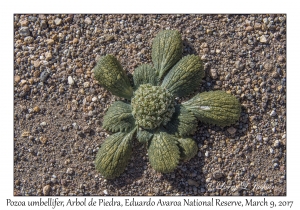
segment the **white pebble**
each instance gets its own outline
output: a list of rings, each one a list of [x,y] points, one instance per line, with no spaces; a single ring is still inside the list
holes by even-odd
[[[209,152],[207,150],[205,153],[206,158],[207,157],[209,156]]]
[[[84,84],[84,88],[88,88],[90,85],[90,83],[88,82],[84,82],[83,86]]]
[[[279,19],[282,23],[283,22],[285,21],[285,17],[279,17]]]
[[[41,124],[40,122],[40,126],[46,126],[48,124],[46,122],[42,122]]]
[[[70,175],[73,174],[73,169],[71,168],[67,168],[67,169],[66,173]]]
[[[262,35],[259,40],[261,43],[266,43],[267,42],[267,38],[263,35]]]
[[[268,18],[264,18],[263,21],[265,24],[268,24],[269,20],[268,22]]]
[[[256,136],[256,138],[258,141],[262,141],[262,136],[260,134]]]
[[[274,117],[275,115],[276,117],[276,111],[274,109],[270,114],[270,116]]]
[[[69,85],[73,85],[74,83],[74,81],[72,77],[70,76],[68,76],[68,83]]]
[[[279,140],[275,140],[274,145],[274,147],[279,147],[280,145],[280,141]]]
[[[109,191],[105,190],[102,192],[106,195],[109,193],[107,192]]]
[[[97,97],[93,97],[92,100],[93,102],[97,101]]]

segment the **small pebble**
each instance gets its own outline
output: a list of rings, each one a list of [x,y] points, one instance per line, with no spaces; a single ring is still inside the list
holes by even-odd
[[[247,26],[246,29],[247,32],[249,32],[253,30],[253,27],[249,26]]]
[[[29,36],[30,35],[29,28],[27,27],[21,27],[20,31],[19,29],[19,34],[22,36]]]
[[[269,20],[268,22],[268,18],[264,18],[263,21],[265,24],[268,24]]]
[[[46,71],[44,71],[40,74],[40,78],[41,82],[45,82],[47,79],[49,75],[50,74]]]
[[[90,128],[89,126],[84,126],[83,129],[84,134],[85,133],[89,133],[91,129]]]
[[[45,59],[48,61],[52,59],[52,54],[50,52],[46,52],[45,55]]]
[[[83,84],[84,88],[86,88],[90,87],[90,83],[88,82],[84,82]]]
[[[26,131],[24,131],[21,135],[21,137],[28,137],[30,134],[30,132]]]
[[[262,136],[260,134],[256,136],[256,138],[258,141],[262,141]]]
[[[285,60],[283,56],[278,56],[277,60],[280,62],[283,62]]]
[[[38,78],[40,76],[40,72],[41,71],[37,70],[33,72],[33,76],[36,78]],[[40,62],[39,61],[35,61],[34,63],[39,63],[37,64],[39,65],[34,67],[39,67],[40,66]]]
[[[58,18],[57,18],[54,20],[56,26],[57,25],[61,25],[62,21],[62,19]]]
[[[22,27],[27,26],[28,26],[29,22],[26,20],[22,21],[21,20],[21,25]]]
[[[70,76],[68,76],[68,83],[69,85],[73,85],[74,83],[74,81],[72,77]]]
[[[74,172],[75,171],[71,168],[67,168],[67,169],[66,173],[70,175],[72,175]]]
[[[53,45],[54,44],[54,40],[52,39],[47,39],[46,41],[48,45]]]
[[[267,38],[263,35],[262,35],[259,40],[261,43],[266,43],[267,42]]]
[[[245,66],[241,61],[236,61],[235,66],[237,69],[242,70],[246,67]]]
[[[41,143],[45,144],[47,142],[47,138],[44,136],[42,136],[39,138]]]
[[[51,188],[50,185],[45,185],[47,186],[44,186],[43,190],[43,194],[46,196],[48,196],[50,192]]]
[[[34,38],[30,36],[28,36],[24,38],[24,41],[29,44],[33,42],[34,40]]]
[[[270,114],[270,116],[272,116],[273,117],[277,115],[276,111],[274,110],[272,110]]]
[[[274,144],[274,148],[275,146],[276,148],[280,146],[280,141],[279,140],[275,140]]]
[[[93,23],[92,22],[90,18],[88,16],[84,21],[85,23],[89,25]]]
[[[198,187],[199,185],[199,183],[191,179],[189,179],[187,180],[189,185]]]
[[[216,69],[210,69],[209,74],[210,75],[212,79],[217,79],[218,76],[217,71]]]
[[[15,82],[18,83],[20,82],[21,78],[19,75],[16,75],[14,78]]]
[[[215,171],[213,174],[214,179],[221,179],[219,178],[223,177],[223,173],[220,171]]]
[[[259,23],[255,23],[254,26],[255,31],[256,30],[260,30],[261,28],[261,24]]]
[[[201,152],[199,151],[197,155],[199,157],[201,157]]]
[[[78,43],[78,39],[76,38],[73,39],[73,44],[77,44]]]
[[[236,129],[233,127],[231,127],[227,129],[228,133],[232,135],[236,133]]]

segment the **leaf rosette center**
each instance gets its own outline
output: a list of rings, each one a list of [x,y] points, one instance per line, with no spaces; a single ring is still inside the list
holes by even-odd
[[[132,113],[136,121],[137,125],[145,129],[153,129],[158,127],[161,125],[166,125],[170,120],[172,116],[175,111],[175,103],[173,95],[166,89],[160,86],[153,86],[150,84],[141,84],[135,92],[131,102],[132,108]]]

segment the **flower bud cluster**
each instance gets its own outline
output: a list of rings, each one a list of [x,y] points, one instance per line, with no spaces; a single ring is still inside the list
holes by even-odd
[[[132,108],[132,113],[135,119],[137,124],[143,128],[148,129],[153,129],[158,127],[161,125],[166,125],[170,120],[172,116],[175,111],[175,104],[173,95],[165,89],[160,86],[153,86],[150,84],[141,84],[135,92],[131,102]]]

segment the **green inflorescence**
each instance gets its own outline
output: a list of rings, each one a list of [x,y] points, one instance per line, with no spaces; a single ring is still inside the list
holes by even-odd
[[[115,57],[111,55],[103,56],[98,62],[94,69],[95,77],[101,85],[115,95],[128,99],[124,101],[117,101],[110,106],[103,120],[103,128],[112,132],[117,132],[107,138],[98,151],[95,162],[95,167],[105,178],[112,179],[122,174],[128,164],[132,150],[133,137],[136,136],[137,140],[147,146],[150,164],[157,172],[168,173],[174,171],[180,161],[188,161],[197,154],[198,148],[196,141],[190,137],[197,129],[198,120],[203,122],[222,126],[226,126],[235,123],[239,118],[241,111],[241,105],[235,97],[222,91],[213,91],[198,94],[189,100],[181,104],[176,101],[174,97],[182,97],[195,91],[200,84],[204,76],[203,63],[197,55],[188,55],[182,58],[182,38],[178,31],[172,30],[165,30],[158,33],[153,41],[152,50],[152,56],[153,66],[149,64],[144,64],[136,68],[133,75],[133,83],[132,87],[125,72]]]
[[[159,86],[153,86],[149,84],[141,84],[135,92],[131,102],[132,110],[133,115],[136,120],[136,124],[141,127],[145,129],[153,129],[158,127],[161,125],[166,125],[170,120],[175,110],[174,105],[174,99],[173,95],[169,93],[169,91]]]

